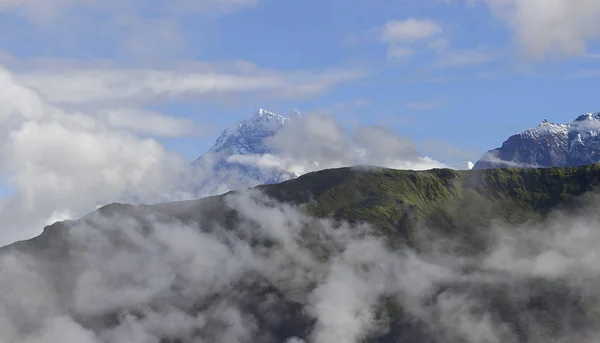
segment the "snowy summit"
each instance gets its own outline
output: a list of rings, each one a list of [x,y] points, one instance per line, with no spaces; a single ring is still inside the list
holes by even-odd
[[[576,118],[573,122],[566,124],[559,124],[551,123],[545,120],[538,126],[512,136],[505,141],[500,148],[494,149],[485,153],[479,161],[475,164],[474,169],[483,169],[509,167],[544,167],[575,166],[600,163],[600,112],[584,114]]]
[[[204,194],[219,194],[230,190],[255,186],[259,184],[268,184],[281,182],[298,176],[289,172],[275,168],[262,169],[255,165],[240,162],[239,156],[257,156],[277,153],[274,149],[267,144],[267,140],[272,137],[289,122],[290,118],[260,108],[250,117],[223,131],[214,144],[208,151],[192,163],[196,167],[202,169],[204,173],[213,176],[207,179],[206,183],[199,186]]]

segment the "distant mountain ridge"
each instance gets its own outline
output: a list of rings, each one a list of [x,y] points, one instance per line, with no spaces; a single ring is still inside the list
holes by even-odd
[[[582,114],[571,123],[563,124],[550,123],[546,119],[536,127],[524,131],[508,138],[501,147],[488,151],[474,164],[474,169],[544,167],[565,167],[578,166],[600,163],[600,112]]]

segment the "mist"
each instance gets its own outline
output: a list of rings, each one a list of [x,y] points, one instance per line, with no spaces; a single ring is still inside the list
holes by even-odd
[[[128,205],[111,205],[74,222],[66,222],[47,229],[39,239],[6,247],[0,252],[0,342],[333,342],[592,342],[598,340],[599,257],[595,250],[600,240],[597,217],[556,212],[548,222],[512,227],[498,224],[488,229],[487,241],[471,255],[456,249],[462,242],[441,234],[392,251],[382,235],[367,224],[352,224],[305,216],[299,208],[272,200],[256,190],[228,194],[221,203],[197,202],[193,211],[179,206],[135,207]],[[215,206],[224,206],[224,216],[211,216]],[[436,232],[434,228],[422,228],[423,232]]]

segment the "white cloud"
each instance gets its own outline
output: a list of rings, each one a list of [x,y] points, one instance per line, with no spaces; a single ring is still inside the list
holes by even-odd
[[[409,18],[404,20],[391,20],[385,23],[382,27],[378,29],[379,33],[379,40],[388,45],[387,53],[387,57],[391,59],[408,59],[416,54],[417,50],[413,47],[416,43],[433,38],[442,34],[443,30],[441,26],[432,20],[428,19],[423,19]]]
[[[15,194],[0,204],[0,216],[7,225],[2,227],[2,242],[31,236],[39,231],[48,218],[69,215],[78,216],[93,209],[98,205],[133,196],[130,200],[143,199],[149,201],[160,198],[162,192],[168,197],[177,184],[188,177],[187,163],[180,155],[169,152],[153,139],[140,139],[136,135],[120,130],[110,129],[97,115],[66,111],[46,103],[34,92],[17,83],[8,71],[0,69],[0,81],[3,91],[0,95],[0,172],[5,182],[15,189]],[[178,119],[162,117],[155,114],[144,123],[133,123],[134,117],[116,119],[109,114],[106,122],[137,131],[151,131],[162,130],[163,134],[182,133]],[[155,124],[163,125],[163,129],[151,128]]]
[[[368,226],[307,217],[301,209],[266,198],[256,190],[227,196],[222,206],[236,213],[232,227],[224,228],[219,225],[196,226],[173,219],[165,206],[160,213],[137,209],[134,216],[117,212],[110,214],[95,213],[69,230],[69,234],[43,238],[44,252],[31,245],[25,254],[17,249],[0,254],[0,326],[5,342],[80,342],[85,343],[118,342],[144,343],[168,340],[245,343],[256,342],[320,343],[331,342],[355,343],[384,336],[412,342],[598,342],[597,322],[599,257],[596,252],[600,239],[594,215],[578,217],[555,214],[541,225],[478,227],[472,228],[485,237],[474,254],[464,252],[470,244],[459,235],[436,228],[418,227],[409,246],[392,251],[380,233]],[[206,209],[193,207],[194,215],[201,215]],[[52,244],[59,241],[69,247],[67,255],[62,244]],[[473,209],[461,208],[466,216]]]
[[[45,97],[23,85],[7,69],[0,72],[0,138],[0,173],[4,182],[14,190],[14,194],[0,201],[0,216],[6,224],[0,234],[0,244],[34,236],[46,224],[54,220],[77,217],[104,204],[117,201],[139,203],[170,201],[214,194],[259,183],[247,175],[216,175],[211,163],[192,168],[179,154],[167,150],[152,137],[180,137],[199,133],[200,129],[190,120],[132,107],[108,107],[77,111],[46,102]],[[285,131],[275,137],[272,143],[278,145],[283,154],[276,157],[269,156],[233,157],[266,168],[280,167],[298,174],[325,168],[358,164],[373,164],[406,169],[422,169],[439,165],[436,161],[419,157],[411,141],[380,128],[361,128],[350,134],[330,117],[306,116],[299,120],[296,127]],[[105,93],[99,97],[83,89],[82,94],[92,94],[86,101],[97,101],[104,106],[128,99],[106,85]],[[141,93],[145,86],[132,81],[120,90],[137,89],[128,95]],[[165,82],[156,93],[167,90],[168,81],[158,79],[156,83]],[[70,104],[81,105],[74,96]],[[246,66],[251,73],[252,67]]]
[[[405,105],[406,109],[413,111],[429,111],[438,108],[440,105],[438,101],[414,101],[407,104]]]
[[[368,235],[369,227],[334,226],[331,221],[310,219],[291,206],[276,203],[254,192],[226,197],[225,206],[236,211],[240,220],[233,231],[216,226],[199,228],[151,214],[139,213],[138,219],[96,213],[77,225],[65,239],[70,248],[67,260],[51,273],[43,272],[50,261],[17,252],[0,256],[3,277],[0,281],[0,323],[4,340],[24,342],[53,342],[71,339],[78,342],[151,342],[169,336],[191,342],[200,331],[206,341],[247,343],[258,341],[281,320],[297,325],[298,318],[316,318],[317,324],[310,342],[320,343],[329,341],[354,342],[373,326],[373,308],[382,293],[392,285],[405,285],[396,278],[405,266],[395,261],[403,258],[392,254],[379,239]],[[301,295],[302,313],[283,312],[280,306],[295,294]],[[93,325],[111,312],[119,315],[111,327]],[[309,248],[303,238],[308,233],[316,233],[325,238]],[[311,252],[316,248],[332,256],[324,261],[316,258]],[[256,289],[265,282],[276,287],[263,292]],[[425,273],[410,272],[411,282]],[[247,289],[243,283],[255,280],[258,284]],[[259,332],[256,322],[258,316],[264,316]],[[190,306],[203,305],[196,311],[188,311]],[[252,237],[252,244],[239,237]],[[340,295],[353,295],[351,301]],[[35,329],[25,330],[31,324]]]
[[[437,60],[431,65],[435,68],[458,68],[486,64],[490,63],[498,59],[498,55],[489,51],[469,50],[465,50],[463,51],[444,51],[440,53]]]
[[[595,60],[600,60],[600,54],[598,53],[587,53],[583,55],[583,57],[588,59]]]
[[[413,57],[416,53],[415,49],[409,47],[393,45],[389,45],[387,52],[387,57],[391,59],[407,59]]]
[[[216,19],[258,5],[261,0],[158,0],[49,0],[0,0],[0,13],[14,14],[27,20],[29,24],[26,31],[32,31],[41,44],[46,41],[60,41],[60,51],[77,51],[92,40],[95,45],[109,49],[109,54],[120,61],[136,61],[137,64],[160,61],[170,61],[190,57],[191,46],[201,49],[202,45],[214,40],[219,26]],[[201,27],[191,34],[185,30],[185,21],[192,15]],[[21,40],[21,30],[3,30],[2,35],[17,42]],[[86,51],[83,55],[96,57],[94,52]],[[193,35],[193,45],[188,39]]]
[[[405,42],[411,43],[417,41],[429,38],[439,34],[443,31],[441,26],[435,22],[429,19],[423,19],[409,18],[405,20],[390,20],[381,28],[380,39],[384,42],[388,43]]]
[[[452,50],[450,39],[441,25],[435,21],[430,19],[422,19],[410,18],[402,21],[396,20],[391,20],[378,29],[379,35],[379,40],[387,45],[387,57],[392,60],[408,60],[418,55],[421,56],[428,52],[432,52],[436,56],[436,60],[430,65],[434,68],[450,68],[467,67],[489,63],[498,59],[498,54],[483,48],[460,50]]]
[[[600,39],[600,27],[597,23],[597,19],[600,14],[600,2],[596,0],[473,0],[485,2],[498,17],[505,21],[508,27],[513,31],[515,38],[527,57],[537,59],[542,58],[550,53],[556,53],[568,56],[584,55],[589,41]]]
[[[20,12],[33,21],[39,23],[46,23],[51,20],[55,19],[58,14],[70,6],[87,3],[90,4],[94,1],[86,0],[56,0],[51,2],[42,0],[2,0],[0,3],[0,11],[15,11]]]
[[[0,0],[0,11],[19,11],[27,15],[32,21],[40,23],[46,22],[57,19],[57,17],[67,10],[76,7],[85,7],[93,9],[122,13],[124,11],[138,11],[149,6],[155,7],[161,11],[196,12],[215,14],[229,14],[239,10],[257,5],[261,0],[173,0],[154,3],[148,0],[131,0],[127,1],[113,0],[55,0],[51,1],[39,0]]]
[[[590,78],[599,78],[600,76],[600,69],[579,69],[581,70],[576,70],[571,72],[566,75],[566,77],[571,79]]]
[[[156,137],[178,138],[181,137],[198,135],[206,131],[202,128],[197,126],[191,119],[169,116],[156,112],[146,110],[132,109],[117,109],[102,111],[99,114],[99,119],[105,122],[108,126],[123,129]]]
[[[217,11],[221,13],[231,13],[238,10],[255,6],[259,4],[260,0],[178,0],[170,2],[169,6],[177,11],[181,11],[212,12]]]
[[[261,69],[246,62],[239,62],[230,66],[196,64],[192,67],[171,70],[141,69],[121,69],[113,68],[46,70],[30,71],[16,74],[19,81],[41,92],[47,100],[56,103],[74,104],[152,101],[162,99],[185,98],[203,96],[225,96],[235,94],[258,94],[266,97],[299,98],[320,94],[342,83],[362,78],[367,74],[363,69],[346,69],[315,71],[299,71],[283,72]]]
[[[353,130],[348,130],[344,128],[330,116],[318,114],[311,114],[293,118],[289,123],[266,142],[277,154],[233,156],[229,160],[255,165],[268,170],[274,168],[281,169],[299,175],[318,170],[357,165],[372,165],[400,169],[422,170],[445,166],[432,158],[420,156],[415,145],[411,140],[383,127],[373,126],[360,126]]]

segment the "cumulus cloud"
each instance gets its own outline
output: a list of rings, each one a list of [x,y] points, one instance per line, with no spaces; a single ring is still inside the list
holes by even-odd
[[[442,163],[431,158],[420,155],[413,141],[390,130],[379,126],[360,126],[353,130],[348,130],[343,127],[331,117],[326,115],[313,113],[308,115],[295,117],[272,137],[267,140],[267,145],[274,150],[277,154],[251,155],[234,155],[228,159],[233,162],[243,162],[267,169],[279,168],[299,175],[316,170],[354,165],[362,165],[366,164],[399,169],[410,169],[417,170],[444,167]]]
[[[583,55],[586,51],[588,42],[600,39],[600,29],[595,21],[600,13],[600,2],[593,0],[557,0],[553,1],[539,0],[474,0],[484,2],[499,17],[503,20],[513,32],[516,40],[525,53],[527,57],[537,59],[542,58],[550,53],[557,53],[568,56],[574,56]]]
[[[65,110],[46,103],[36,92],[17,83],[7,70],[0,70],[0,80],[3,91],[0,97],[0,130],[2,134],[0,161],[0,171],[4,180],[14,191],[12,196],[2,199],[0,215],[5,223],[2,232],[3,243],[35,235],[47,219],[53,219],[70,215],[80,215],[96,207],[124,196],[150,200],[157,194],[163,193],[175,196],[169,192],[176,188],[176,183],[190,178],[187,163],[180,155],[167,151],[153,138],[140,138],[130,131],[142,131],[165,134],[181,134],[181,124],[178,119],[153,115],[147,116],[148,122],[134,124],[132,116],[113,118],[109,112],[104,120],[100,120],[97,115]],[[151,128],[155,124],[161,124],[161,128]]]

